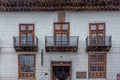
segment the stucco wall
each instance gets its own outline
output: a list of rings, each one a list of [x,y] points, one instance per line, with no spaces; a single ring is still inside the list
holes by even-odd
[[[46,53],[45,50],[45,36],[53,36],[53,22],[57,22],[57,12],[38,12],[40,13],[34,12],[1,12],[0,15],[0,40],[1,40],[0,44],[1,48],[0,53],[0,80],[18,80],[18,54],[25,54],[23,53],[15,52],[13,45],[13,36],[18,36],[19,34],[19,24],[22,23],[31,23],[35,24],[35,35],[38,37],[39,41],[39,49],[38,53],[34,53],[36,54],[36,80],[42,80],[43,75],[42,72],[47,72],[50,79],[50,62],[53,61],[72,61],[72,80],[87,80],[85,79],[76,79],[76,72],[79,71],[83,71],[88,72],[88,52],[87,54],[85,50],[86,46],[86,38],[89,34],[89,23],[99,23],[104,22],[106,25],[106,35],[112,35],[112,46],[111,50],[107,53],[107,78],[99,79],[88,79],[91,80],[116,80],[116,76],[119,72],[120,74],[120,42],[119,38],[120,40],[119,34],[120,36],[120,16],[119,11],[114,12],[106,11],[104,12],[66,12],[66,22],[70,22],[70,35],[73,36],[79,36],[79,48],[77,53],[67,52],[63,53],[59,52]],[[44,51],[44,64],[42,68],[41,64],[41,57],[40,53],[42,48]],[[61,57],[62,55],[62,59]]]

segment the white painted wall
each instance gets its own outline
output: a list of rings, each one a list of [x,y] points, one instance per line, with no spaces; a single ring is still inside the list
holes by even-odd
[[[39,50],[36,56],[36,80],[43,80],[41,79],[42,75],[42,72],[48,72],[49,77],[50,79],[50,61],[72,61],[72,80],[88,80],[86,79],[76,79],[76,72],[79,71],[83,71],[88,72],[88,52],[87,54],[85,50],[86,46],[86,38],[89,34],[89,23],[91,23],[98,22],[96,23],[102,22],[106,23],[106,35],[112,35],[112,46],[111,50],[107,53],[107,78],[99,79],[88,79],[91,80],[116,80],[116,76],[119,72],[120,74],[120,39],[120,25],[120,11],[111,12],[111,11],[96,12],[92,12],[88,11],[89,12],[66,12],[66,22],[70,22],[70,35],[73,36],[79,36],[79,48],[77,53],[73,53],[69,52],[61,53],[58,52],[48,53],[45,52],[45,36],[53,36],[53,22],[57,22],[57,12],[1,12],[0,15],[0,37],[1,41],[0,44],[1,48],[0,53],[0,80],[18,80],[18,54],[22,54],[18,52],[15,52],[13,45],[13,36],[18,36],[19,34],[19,24],[22,23],[31,23],[35,24],[35,35],[38,37],[39,41]],[[41,61],[40,57],[41,49],[44,49],[44,65],[45,66],[41,67]],[[62,56],[62,58],[59,57]]]

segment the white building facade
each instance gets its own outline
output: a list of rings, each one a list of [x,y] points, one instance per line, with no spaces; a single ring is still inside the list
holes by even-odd
[[[36,80],[44,80],[43,77],[45,77],[45,72],[47,76],[48,74],[48,80],[50,80],[51,74],[51,62],[71,62],[67,64],[71,66],[71,80],[82,80],[76,76],[77,72],[85,72],[87,77],[81,79],[85,80],[87,79],[90,80],[116,80],[116,75],[120,73],[119,70],[119,60],[120,62],[119,55],[120,51],[119,50],[120,45],[119,38],[120,31],[119,30],[119,22],[120,20],[119,15],[120,17],[119,11],[114,12],[104,11],[102,12],[66,12],[66,14],[65,21],[70,23],[70,35],[75,36],[79,36],[78,47],[78,48],[77,52],[46,52],[45,45],[45,36],[54,36],[54,22],[57,22],[58,18],[58,12],[31,12],[33,13],[27,12],[4,12],[0,13],[1,20],[0,25],[1,29],[0,30],[1,42],[0,67],[0,80],[17,80],[19,77],[18,66],[19,61],[18,59],[18,55],[27,54],[34,54],[35,56],[35,76]],[[86,37],[89,36],[89,24],[91,23],[105,23],[106,31],[106,35],[112,36],[112,46],[110,50],[108,51],[99,51],[87,52],[86,49]],[[16,51],[13,44],[13,36],[19,36],[19,24],[34,24],[35,32],[35,36],[39,37],[38,38],[38,50],[37,52],[27,51],[24,52]],[[101,54],[106,54],[106,74],[105,78],[89,78],[88,74],[89,72],[88,68],[89,64],[89,60],[88,58],[89,54],[96,54],[94,53]],[[41,50],[43,50],[43,65],[41,65]]]
[[[120,43],[119,39],[120,31],[119,27],[120,23],[120,12],[119,10],[117,11],[83,11],[71,12],[67,11],[59,12],[61,11],[33,12],[0,12],[0,68],[0,80],[120,80],[119,78],[120,74]]]

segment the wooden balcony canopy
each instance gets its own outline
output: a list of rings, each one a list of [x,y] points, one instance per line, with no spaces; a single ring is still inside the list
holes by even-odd
[[[27,12],[34,12],[49,11],[119,11],[120,9],[120,0],[0,0],[0,12],[20,12],[18,11],[22,12],[20,11]]]

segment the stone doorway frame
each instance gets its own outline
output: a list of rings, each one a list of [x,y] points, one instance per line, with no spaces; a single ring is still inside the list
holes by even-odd
[[[71,67],[70,68],[70,79],[68,80],[72,80],[72,61],[51,61],[50,66],[51,64],[50,69],[51,73],[50,71],[51,75],[50,76],[51,80],[52,80],[53,72],[53,66],[64,66],[62,67],[67,66]]]

